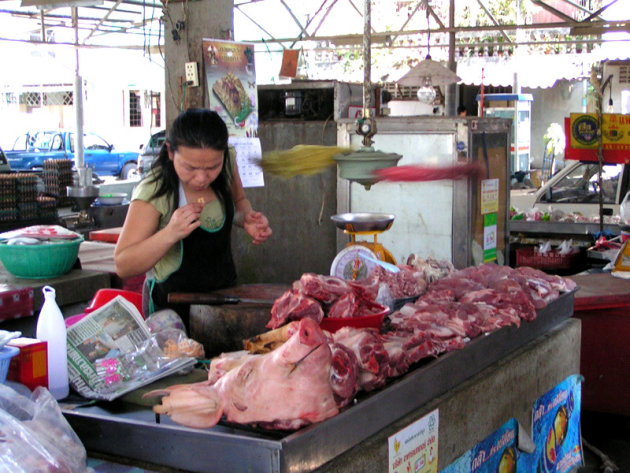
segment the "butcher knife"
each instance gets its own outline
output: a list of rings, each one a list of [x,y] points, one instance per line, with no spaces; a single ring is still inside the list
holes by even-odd
[[[275,299],[260,299],[218,294],[198,292],[200,293],[168,293],[168,303],[195,304],[220,305],[247,303],[273,305]]]

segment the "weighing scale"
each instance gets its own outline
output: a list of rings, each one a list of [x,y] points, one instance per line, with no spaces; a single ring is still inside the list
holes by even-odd
[[[347,280],[358,280],[366,278],[378,263],[379,260],[396,265],[395,257],[378,241],[378,235],[389,229],[393,223],[395,216],[390,214],[368,213],[347,213],[330,216],[337,226],[350,236],[350,240],[344,249],[340,251],[334,259],[331,268],[330,274]],[[372,236],[372,241],[356,241],[359,236]]]

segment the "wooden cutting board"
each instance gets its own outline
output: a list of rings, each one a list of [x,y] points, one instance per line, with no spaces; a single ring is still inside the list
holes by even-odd
[[[226,305],[191,305],[190,312],[190,337],[204,345],[207,359],[225,352],[243,350],[243,340],[270,330],[265,327],[271,316],[271,308],[275,300],[283,294],[286,290],[290,289],[290,285],[278,284],[252,284],[250,285],[243,285],[211,292],[226,295],[230,295],[242,298],[260,299],[267,300],[269,304],[256,304],[242,303]]]

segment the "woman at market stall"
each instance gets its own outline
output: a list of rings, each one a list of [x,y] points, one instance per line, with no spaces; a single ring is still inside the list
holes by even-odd
[[[237,276],[230,245],[231,228],[233,224],[244,228],[256,246],[265,241],[272,233],[268,220],[261,212],[255,212],[246,196],[236,167],[235,150],[228,146],[228,133],[226,125],[216,112],[204,109],[190,109],[181,113],[172,124],[167,139],[149,173],[134,189],[124,224],[114,252],[116,272],[123,279],[146,273],[143,289],[143,310],[145,317],[157,310],[169,307],[178,311],[188,329],[188,306],[173,306],[168,303],[168,294],[172,292],[205,292],[235,285]]]

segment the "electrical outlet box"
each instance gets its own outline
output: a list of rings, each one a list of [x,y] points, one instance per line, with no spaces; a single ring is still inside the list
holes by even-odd
[[[195,87],[199,86],[198,74],[197,63],[195,62],[186,62],[185,65],[185,73],[186,83],[188,87]]]

